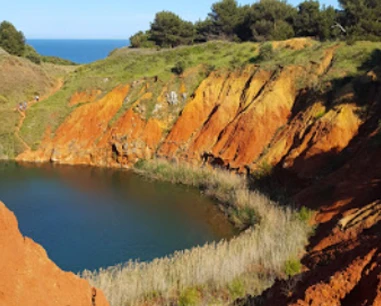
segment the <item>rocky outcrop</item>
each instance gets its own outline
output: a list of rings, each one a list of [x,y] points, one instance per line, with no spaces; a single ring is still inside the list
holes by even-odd
[[[371,69],[367,66],[362,76],[348,78],[342,64],[335,66],[337,46],[321,48],[321,58],[303,65],[291,64],[284,65],[276,64],[264,66],[249,64],[242,69],[210,71],[199,80],[201,68],[191,68],[181,76],[171,76],[170,80],[163,81],[157,78],[137,80],[129,84],[119,86],[100,99],[95,91],[75,94],[71,99],[72,103],[88,102],[78,106],[58,129],[52,139],[46,137],[37,151],[25,153],[19,156],[20,160],[65,163],[128,168],[140,159],[157,157],[184,161],[198,165],[209,163],[252,175],[255,184],[264,179],[269,190],[273,183],[286,187],[297,205],[306,206],[317,211],[314,222],[317,228],[303,261],[305,268],[303,274],[284,282],[278,283],[261,297],[266,305],[378,305],[380,297],[380,245],[381,145],[381,85],[379,68]],[[302,39],[273,44],[275,48],[302,50],[306,44],[314,47],[314,43]],[[195,89],[188,96],[186,87]],[[371,283],[371,291],[365,287]]]
[[[91,287],[85,280],[81,279],[72,273],[68,273],[61,270],[49,259],[45,250],[38,244],[29,238],[23,236],[19,231],[17,220],[13,213],[8,210],[4,204],[0,202],[0,301],[0,305],[13,306],[27,305],[34,306],[109,306],[103,294],[100,290]]]

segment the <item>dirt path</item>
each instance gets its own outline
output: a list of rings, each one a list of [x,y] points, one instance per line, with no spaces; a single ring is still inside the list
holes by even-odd
[[[26,117],[27,110],[35,104],[38,103],[41,103],[59,90],[61,89],[64,84],[63,79],[58,79],[58,81],[56,85],[51,89],[49,93],[46,94],[41,97],[40,98],[39,102],[36,102],[34,99],[28,102],[28,106],[26,111],[22,112],[17,107],[17,110],[21,116],[19,122],[17,126],[14,134],[17,139],[22,143],[25,148],[26,151],[30,151],[31,149],[29,145],[23,140],[19,133],[24,122]]]

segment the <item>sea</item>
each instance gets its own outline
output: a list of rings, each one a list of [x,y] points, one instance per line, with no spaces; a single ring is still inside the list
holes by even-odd
[[[85,64],[106,58],[113,49],[124,47],[129,45],[129,40],[110,40],[104,39],[100,40],[80,39],[27,39],[27,43],[36,49],[39,54],[49,56],[55,56],[72,61],[79,64]]]

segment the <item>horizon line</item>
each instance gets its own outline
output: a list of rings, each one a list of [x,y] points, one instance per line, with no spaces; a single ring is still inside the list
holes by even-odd
[[[129,38],[45,38],[34,37],[30,38],[26,38],[26,40],[129,40]]]

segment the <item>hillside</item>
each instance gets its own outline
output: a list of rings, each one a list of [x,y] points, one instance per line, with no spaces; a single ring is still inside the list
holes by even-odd
[[[129,168],[141,159],[157,157],[199,165],[206,164],[216,165],[242,173],[247,173],[252,179],[252,185],[282,203],[284,189],[298,206],[305,206],[316,211],[313,222],[317,227],[303,259],[304,269],[302,273],[286,281],[281,281],[259,298],[267,305],[319,305],[322,298],[330,305],[377,305],[380,271],[379,233],[381,181],[381,103],[380,99],[381,43],[359,42],[350,45],[340,42],[320,43],[307,39],[295,39],[290,41],[272,43],[273,49],[254,43],[239,44],[219,42],[159,51],[121,49],[105,60],[78,68],[65,82],[61,90],[42,102],[31,107],[21,128],[20,135],[30,148],[18,156],[19,161],[46,162]],[[256,298],[251,298],[247,303],[254,303]]]
[[[17,105],[22,102],[31,102],[36,94],[42,97],[48,94],[57,87],[58,81],[75,68],[71,66],[60,66],[48,63],[44,63],[40,65],[36,65],[27,59],[10,55],[1,49],[0,50],[0,116],[2,119],[0,126],[0,159],[5,158],[14,158],[17,154],[22,152],[25,148],[21,141],[14,136],[21,115],[17,110]]]

